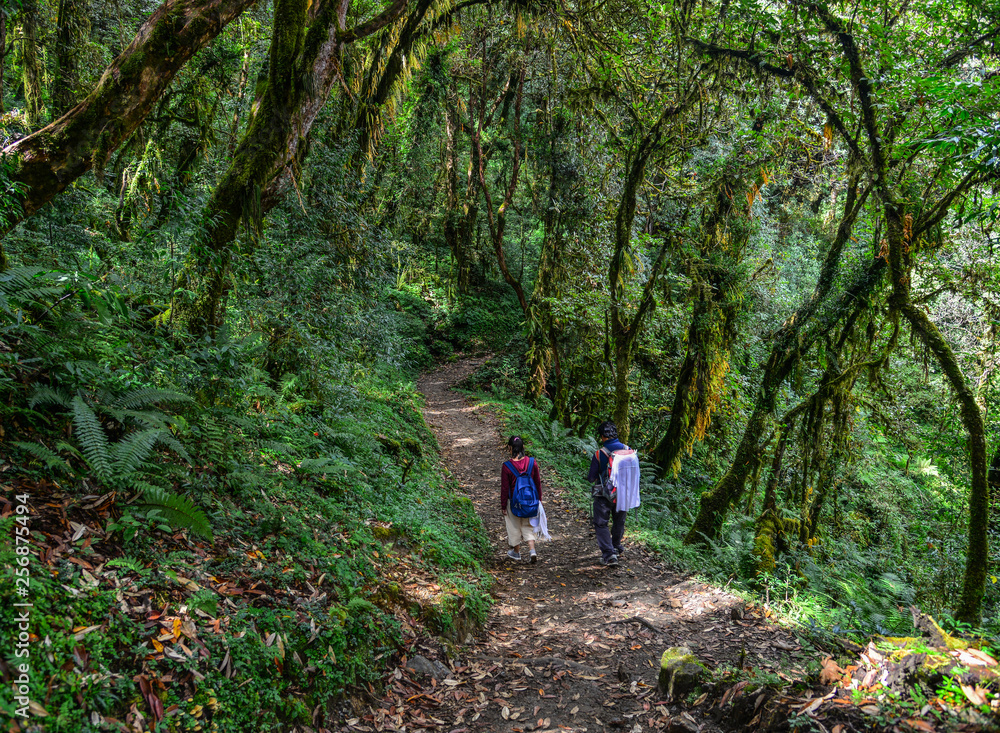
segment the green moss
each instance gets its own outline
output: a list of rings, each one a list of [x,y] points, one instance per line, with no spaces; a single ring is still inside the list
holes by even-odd
[[[668,649],[662,654],[658,682],[661,692],[666,695],[668,699],[681,699],[695,690],[710,674],[708,667],[701,663],[688,647],[673,647]]]

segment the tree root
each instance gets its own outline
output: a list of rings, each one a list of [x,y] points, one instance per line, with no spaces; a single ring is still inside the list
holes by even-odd
[[[608,622],[604,624],[606,626],[631,623],[638,623],[654,632],[662,635],[666,635],[666,632],[645,619],[638,616],[633,616],[625,619]]]

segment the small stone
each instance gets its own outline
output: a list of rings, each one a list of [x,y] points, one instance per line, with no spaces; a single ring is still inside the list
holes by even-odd
[[[447,667],[438,661],[432,661],[419,655],[414,657],[407,663],[406,668],[416,674],[429,676],[439,680],[445,679],[450,673]]]

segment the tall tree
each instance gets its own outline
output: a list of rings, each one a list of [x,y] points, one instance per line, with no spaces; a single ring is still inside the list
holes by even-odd
[[[60,117],[78,102],[80,97],[79,59],[82,45],[86,42],[90,32],[89,9],[89,0],[60,0],[58,11],[55,48],[56,68],[54,81],[52,85],[52,101],[54,117]]]
[[[985,431],[981,411],[949,345],[923,311],[914,306],[909,296],[910,270],[916,255],[938,244],[928,237],[967,190],[988,175],[980,162],[984,147],[965,156],[939,155],[937,147],[926,143],[956,131],[952,118],[925,114],[922,107],[930,92],[944,97],[940,103],[965,106],[973,125],[984,119],[985,108],[965,96],[956,99],[953,88],[943,87],[937,81],[1000,32],[994,20],[983,17],[979,6],[955,10],[965,22],[959,37],[928,47],[923,69],[906,71],[908,80],[915,78],[919,95],[890,83],[893,72],[882,64],[885,50],[914,43],[910,32],[915,25],[945,23],[935,10],[905,9],[919,23],[901,24],[901,15],[886,17],[881,7],[868,10],[864,23],[848,23],[824,3],[794,2],[783,17],[754,16],[799,29],[798,34],[778,36],[765,48],[726,48],[702,41],[693,42],[712,56],[739,60],[775,77],[794,81],[825,114],[828,128],[851,151],[856,179],[850,187],[840,230],[832,246],[811,303],[818,303],[830,294],[837,261],[863,199],[854,193],[859,185],[874,193],[877,211],[885,224],[886,237],[874,267],[887,263],[891,273],[891,309],[902,316],[936,358],[958,400],[969,440],[971,473],[969,543],[964,587],[957,613],[963,620],[978,622],[986,572],[986,536],[988,501]],[[758,460],[755,436],[763,434],[765,416],[773,410],[775,390],[788,374],[790,357],[796,361],[815,339],[804,339],[797,333],[817,312],[808,302],[782,330],[770,360],[765,368],[761,391],[732,466],[712,491],[703,495],[699,513],[685,541],[693,542],[714,535],[730,503],[743,490],[748,466]],[[812,64],[817,58],[826,58],[847,88],[834,94]],[[904,187],[913,190],[912,203],[899,193]],[[877,69],[884,79],[877,85],[872,81]],[[794,331],[798,344],[786,341]],[[838,318],[847,317],[851,310],[844,308]],[[856,36],[863,29],[867,36],[859,41]],[[969,134],[960,122],[958,133]]]
[[[20,61],[22,72],[22,85],[24,94],[26,123],[29,128],[35,128],[41,120],[44,110],[41,62],[39,56],[39,10],[36,0],[27,0],[23,3],[19,16]]]
[[[293,183],[306,153],[310,130],[337,80],[342,80],[342,55],[344,46],[395,22],[406,8],[406,0],[395,0],[377,16],[348,30],[345,26],[350,0],[309,3],[305,0],[283,0],[275,5],[274,28],[269,56],[268,79],[255,104],[254,114],[229,166],[206,205],[203,215],[205,231],[191,253],[175,295],[171,316],[175,323],[197,333],[212,331],[224,322],[222,303],[227,275],[241,221],[253,237],[258,233],[263,215],[278,202]],[[430,0],[422,0],[404,22],[407,28],[418,23],[413,14],[425,15]]]

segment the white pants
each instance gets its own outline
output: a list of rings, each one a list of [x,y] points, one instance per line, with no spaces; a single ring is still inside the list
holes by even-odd
[[[508,543],[511,548],[517,548],[522,542],[535,541],[536,537],[534,529],[531,525],[529,518],[521,518],[513,515],[509,502],[505,516],[505,522],[508,538]]]

